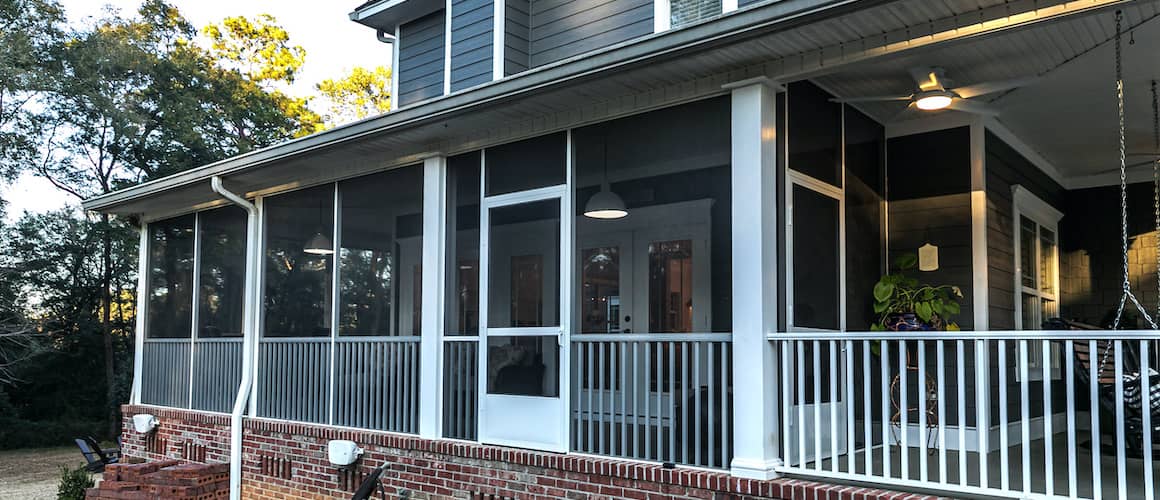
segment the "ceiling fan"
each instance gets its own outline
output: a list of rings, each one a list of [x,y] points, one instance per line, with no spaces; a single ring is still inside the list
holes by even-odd
[[[834,99],[835,102],[850,103],[904,101],[908,102],[907,107],[903,110],[904,114],[914,109],[929,111],[948,109],[988,116],[998,116],[999,111],[982,102],[971,100],[977,97],[1018,88],[1033,83],[1039,77],[1028,77],[1002,81],[986,82],[955,88],[947,88],[948,81],[943,68],[935,67],[914,67],[908,71],[916,83],[916,91],[907,95],[858,97],[839,99]]]

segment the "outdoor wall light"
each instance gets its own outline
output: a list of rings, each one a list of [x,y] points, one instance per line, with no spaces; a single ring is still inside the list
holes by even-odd
[[[334,253],[333,244],[330,238],[329,238],[321,232],[318,232],[308,241],[304,247],[303,251],[308,254],[317,255],[330,255]]]
[[[926,272],[938,270],[939,266],[939,251],[938,247],[930,243],[926,243],[918,249],[918,270]]]
[[[328,442],[328,457],[330,464],[338,466],[348,466],[354,463],[365,451],[354,442],[347,440],[332,440]]]
[[[155,430],[159,422],[156,416],[149,414],[137,414],[133,416],[133,423],[135,431],[140,434],[147,434]]]

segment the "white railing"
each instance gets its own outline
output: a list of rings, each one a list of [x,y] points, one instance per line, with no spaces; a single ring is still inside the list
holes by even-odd
[[[1153,444],[1160,435],[1149,404],[1153,390],[1160,399],[1160,375],[1137,377],[1137,373],[1153,373],[1160,333],[1152,331],[1068,331],[1020,332],[906,332],[771,334],[781,368],[780,410],[783,465],[778,469],[786,475],[834,479],[899,488],[1005,498],[1155,498]]]
[[[727,468],[732,456],[732,358],[730,334],[683,334],[585,334],[572,336],[572,450],[585,453],[717,468]]]

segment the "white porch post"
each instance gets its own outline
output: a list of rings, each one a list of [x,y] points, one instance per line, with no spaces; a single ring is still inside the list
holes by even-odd
[[[134,344],[134,367],[130,398],[130,404],[136,405],[141,403],[141,395],[144,341],[146,333],[146,318],[148,302],[148,249],[149,237],[148,224],[142,220],[140,228],[138,276]]]
[[[441,351],[443,327],[443,306],[444,242],[446,181],[446,156],[437,156],[424,160],[423,224],[421,286],[421,328],[419,394],[419,435],[424,438],[435,439],[441,436],[440,425],[442,421]]]
[[[776,358],[767,334],[777,330],[777,244],[775,90],[769,79],[761,78],[730,85],[732,100],[732,241],[734,456],[730,467],[734,476],[756,479],[770,479],[776,477],[775,467],[780,464],[779,427],[776,391],[778,386]]]

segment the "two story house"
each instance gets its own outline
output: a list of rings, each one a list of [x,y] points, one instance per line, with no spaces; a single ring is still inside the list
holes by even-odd
[[[385,45],[367,60],[392,59],[391,112],[87,200],[87,209],[141,220],[139,302],[132,400],[124,409],[126,455],[231,463],[231,498],[348,498],[370,470],[386,464],[385,489],[400,498],[893,498],[896,492],[988,498],[1154,498],[1156,426],[1149,402],[1160,337],[1149,328],[1160,301],[1155,114],[1160,2],[1103,0],[371,0],[349,17]],[[329,460],[333,441],[354,441],[362,454],[353,465]]]

